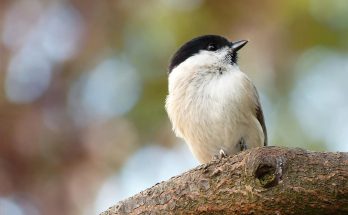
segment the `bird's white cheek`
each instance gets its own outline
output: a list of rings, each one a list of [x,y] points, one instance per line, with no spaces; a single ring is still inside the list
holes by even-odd
[[[184,72],[182,68],[180,67],[176,67],[170,74],[168,80],[168,87],[169,93],[173,93],[175,86],[176,86],[180,85],[180,81],[181,81],[185,78],[184,76]]]
[[[181,87],[187,87],[187,85],[199,79],[203,76],[206,76],[206,74],[211,72],[215,67],[211,65],[216,65],[220,61],[216,53],[213,53],[205,51],[201,51],[201,52],[187,59],[179,65],[172,70],[169,76],[169,92],[173,92],[174,88]],[[203,84],[205,83],[200,83]]]

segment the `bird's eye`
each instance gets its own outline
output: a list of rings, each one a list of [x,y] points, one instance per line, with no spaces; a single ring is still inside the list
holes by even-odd
[[[217,45],[213,43],[209,43],[211,44],[208,44],[207,49],[209,51],[216,51],[217,49]]]

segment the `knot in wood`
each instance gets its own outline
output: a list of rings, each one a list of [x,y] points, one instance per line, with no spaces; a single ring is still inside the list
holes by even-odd
[[[253,164],[253,170],[254,168],[253,174],[255,178],[263,188],[269,188],[278,185],[281,180],[284,173],[284,160],[285,160],[281,154],[274,154],[270,156],[271,155],[267,154],[261,153],[256,156],[254,161]]]

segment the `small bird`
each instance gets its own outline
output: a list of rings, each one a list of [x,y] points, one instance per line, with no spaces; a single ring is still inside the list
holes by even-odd
[[[205,35],[193,39],[182,45],[173,56],[170,62],[168,70],[169,75],[168,80],[169,84],[165,107],[171,122],[174,131],[177,136],[183,138],[196,158],[202,163],[207,163],[217,156],[233,155],[248,148],[263,146],[267,146],[267,133],[264,118],[257,91],[255,87],[247,75],[240,70],[237,63],[237,52],[249,41],[243,40],[232,42],[221,36],[215,35]]]

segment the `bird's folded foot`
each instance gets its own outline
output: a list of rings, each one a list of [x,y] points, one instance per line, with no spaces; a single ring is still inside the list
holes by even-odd
[[[243,151],[247,149],[247,144],[246,144],[244,139],[243,136],[240,140],[239,144],[240,146],[240,151]]]
[[[228,156],[227,155],[223,149],[220,149],[219,154],[220,158],[224,158]]]
[[[213,160],[219,160],[223,158],[227,157],[227,155],[223,149],[220,149],[219,154],[213,156]]]

